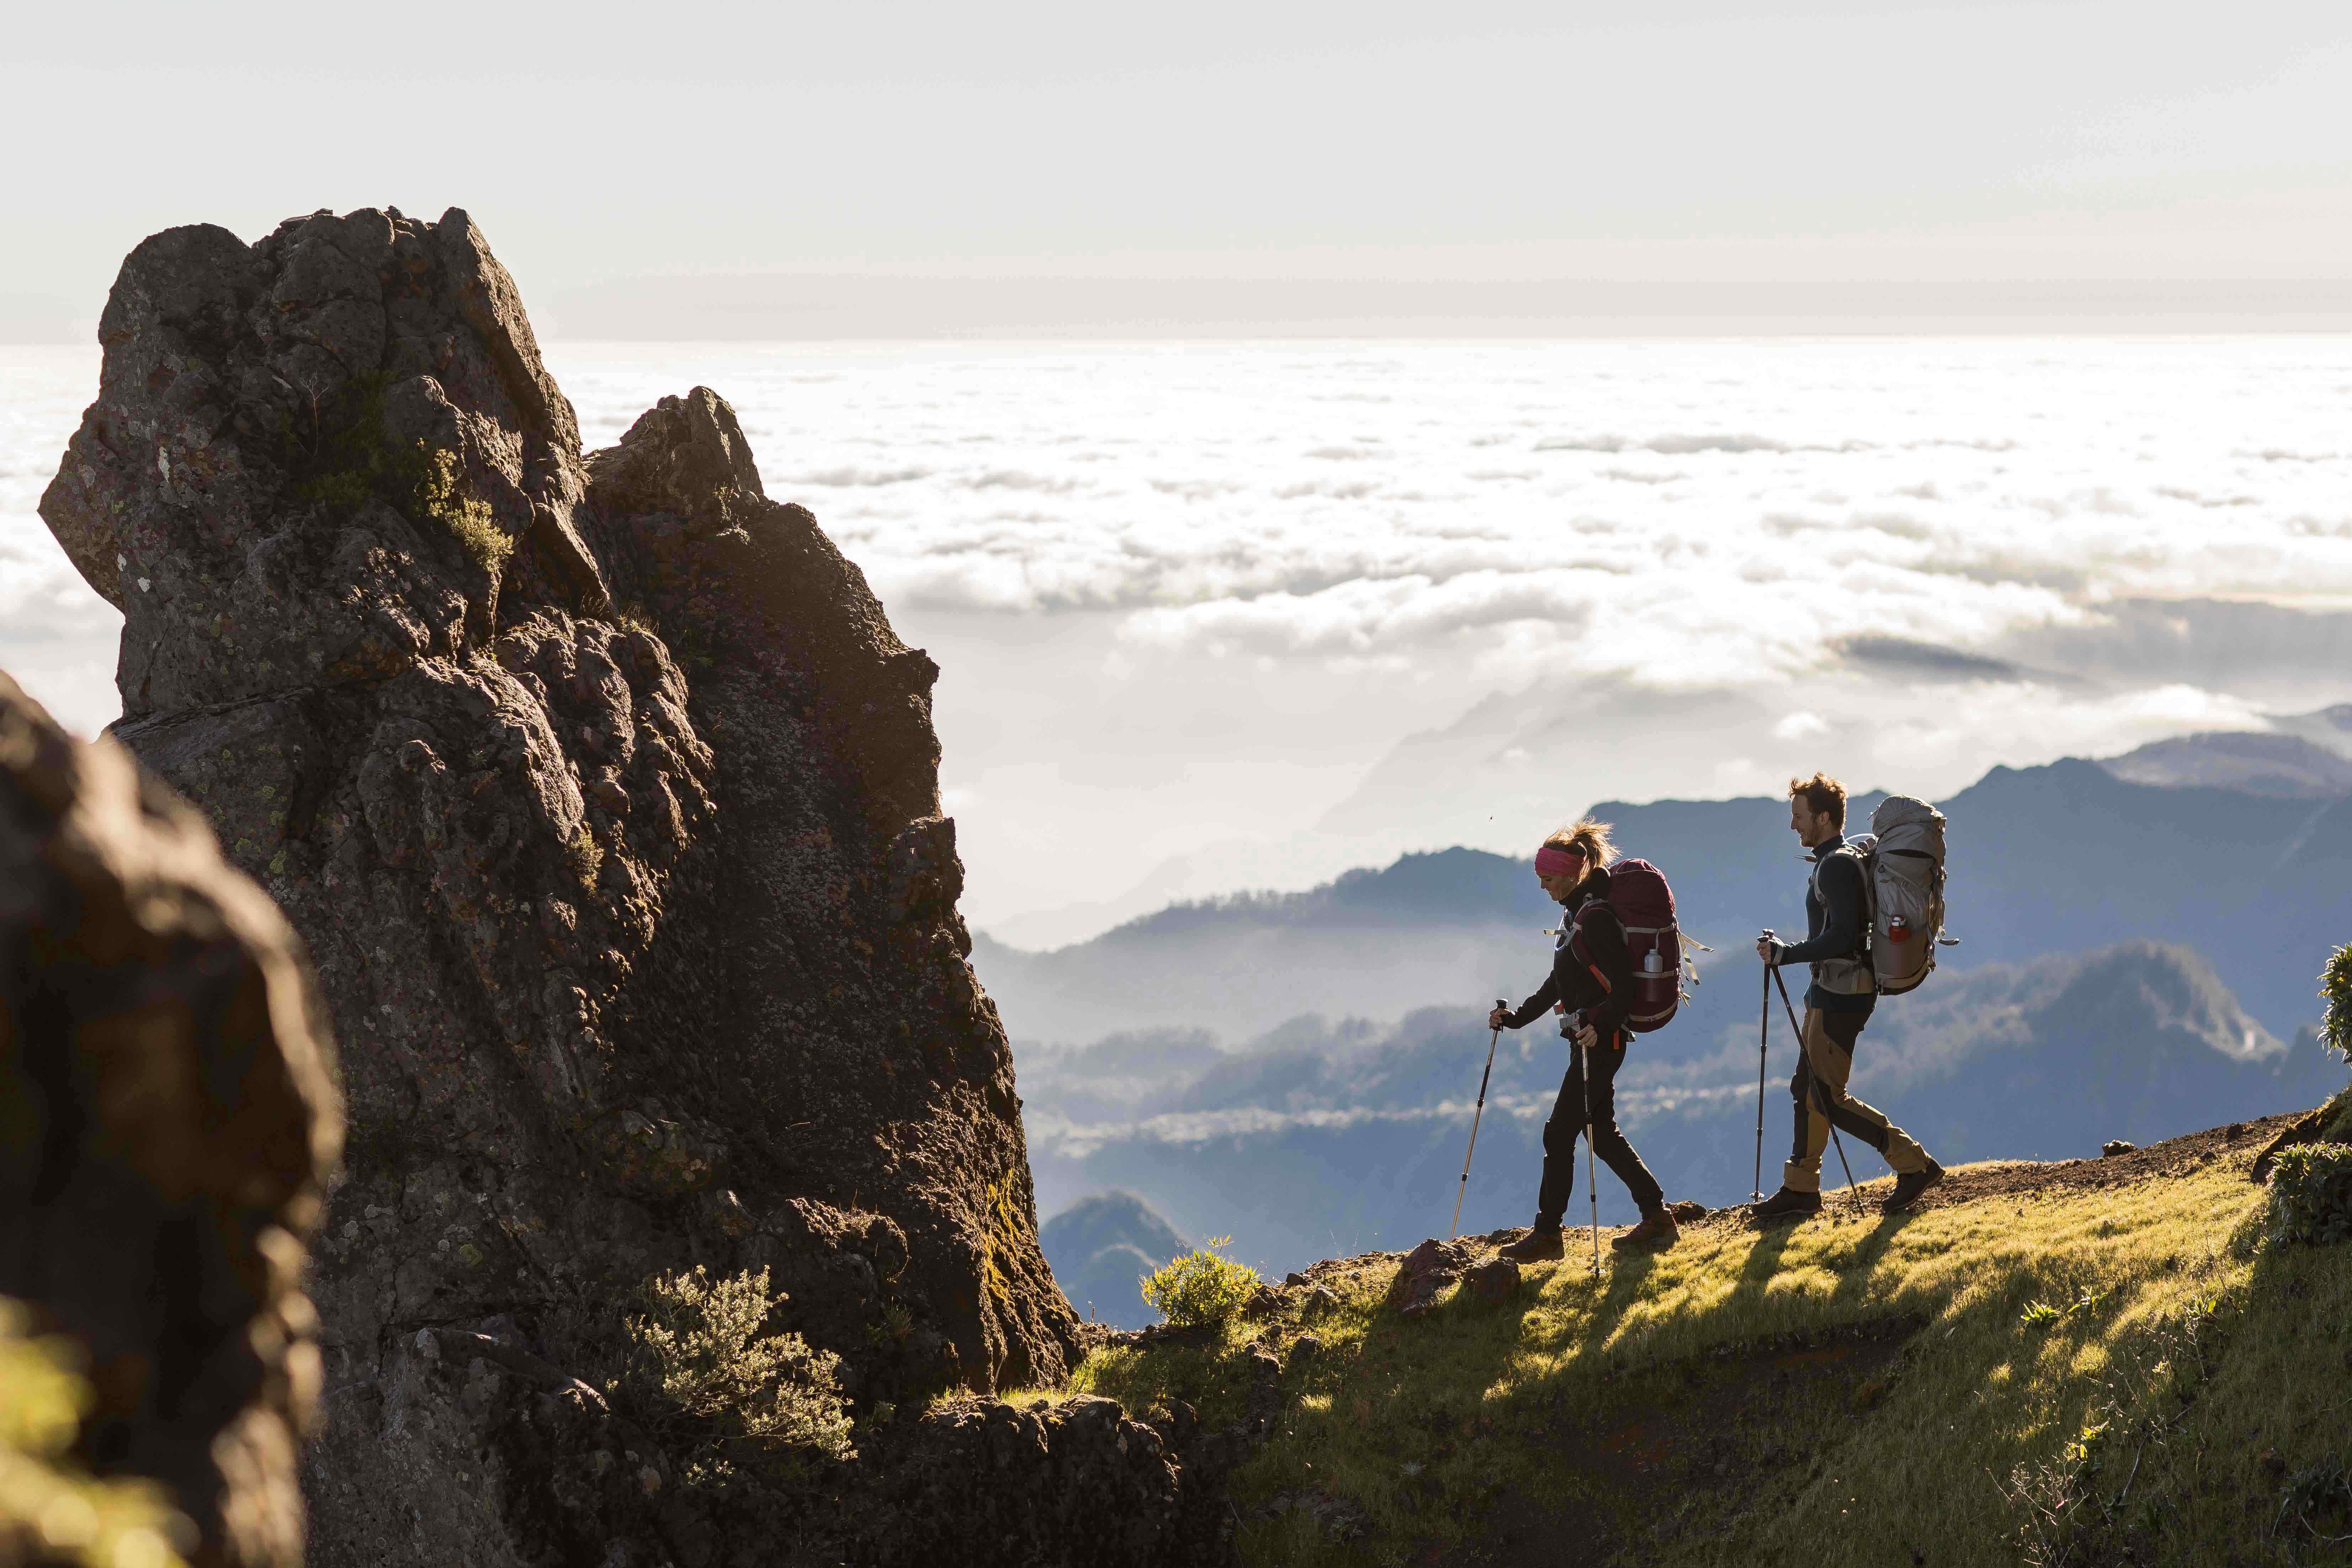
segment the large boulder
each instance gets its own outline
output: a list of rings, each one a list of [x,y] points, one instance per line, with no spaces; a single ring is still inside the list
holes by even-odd
[[[192,1525],[194,1563],[301,1568],[304,1547],[295,1448],[320,1390],[316,1318],[300,1287],[305,1251],[341,1130],[325,1025],[294,935],[258,889],[224,862],[204,821],[112,743],[78,743],[0,674],[0,1294],[30,1309],[32,1331],[68,1344],[93,1398],[70,1457],[80,1471],[152,1479]],[[57,1545],[77,1533],[71,1510],[31,1532]],[[0,1515],[27,1496],[17,1473],[0,1493]],[[20,1535],[0,1517],[0,1560]]]
[[[615,1540],[616,1563],[719,1551],[673,1518],[659,1530],[592,1486],[560,1484],[567,1432],[608,1457],[643,1451],[593,1397],[594,1341],[644,1281],[700,1266],[719,1279],[764,1269],[785,1301],[778,1324],[841,1358],[840,1384],[861,1413],[961,1384],[981,1392],[1061,1379],[1078,1329],[1040,1253],[1010,1047],[969,965],[953,824],[940,813],[929,658],[900,642],[861,574],[802,508],[771,501],[732,410],[707,388],[662,400],[612,449],[583,455],[572,410],[542,363],[514,285],[463,211],[426,224],[387,210],[297,218],[252,246],[210,226],[155,235],[127,258],[101,321],[102,381],[41,510],[91,584],[123,609],[119,737],[203,808],[233,858],[268,889],[309,942],[343,1051],[352,1155],[327,1210],[316,1266],[330,1421],[307,1460],[315,1564],[525,1562],[564,1532]]]

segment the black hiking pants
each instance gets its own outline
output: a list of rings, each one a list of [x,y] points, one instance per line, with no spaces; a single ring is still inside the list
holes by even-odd
[[[1544,1161],[1539,1193],[1538,1226],[1559,1227],[1572,1194],[1577,1157],[1577,1138],[1590,1127],[1592,1151],[1626,1186],[1643,1217],[1663,1208],[1663,1190],[1618,1127],[1613,1114],[1613,1080],[1626,1056],[1621,1037],[1616,1047],[1598,1046],[1582,1052],[1569,1039],[1570,1062],[1558,1100],[1543,1131]],[[1589,1057],[1591,1077],[1588,1084],[1583,1063]]]

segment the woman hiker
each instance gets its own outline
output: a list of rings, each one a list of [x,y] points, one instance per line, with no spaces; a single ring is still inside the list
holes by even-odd
[[[1678,1240],[1678,1227],[1665,1206],[1662,1189],[1617,1126],[1613,1113],[1613,1085],[1630,1036],[1623,1024],[1633,991],[1632,968],[1622,922],[1609,901],[1610,875],[1604,867],[1612,855],[1608,825],[1586,818],[1549,835],[1537,851],[1534,868],[1544,890],[1564,909],[1549,975],[1539,988],[1515,1010],[1496,1006],[1487,1017],[1490,1029],[1521,1027],[1557,1005],[1563,1016],[1561,1028],[1572,1047],[1559,1099],[1543,1131],[1544,1156],[1535,1226],[1526,1237],[1499,1248],[1502,1256],[1524,1262],[1563,1257],[1562,1220],[1572,1193],[1577,1136],[1587,1132],[1594,1152],[1623,1182],[1642,1213],[1640,1223],[1612,1244],[1621,1250],[1668,1247]],[[1584,957],[1577,957],[1570,932],[1580,929]]]

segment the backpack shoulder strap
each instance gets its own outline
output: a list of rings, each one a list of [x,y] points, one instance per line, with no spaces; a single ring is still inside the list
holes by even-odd
[[[1815,889],[1819,890],[1821,877],[1831,865],[1841,862],[1851,864],[1867,885],[1869,878],[1870,863],[1874,847],[1858,844],[1849,840],[1829,855],[1821,858],[1814,862],[1811,877]]]
[[[1827,895],[1821,884],[1822,874],[1833,863],[1843,862],[1852,866],[1858,879],[1862,903],[1861,917],[1862,931],[1856,952],[1867,952],[1876,912],[1876,901],[1872,875],[1872,863],[1875,844],[1863,845],[1849,840],[1831,854],[1815,861],[1812,876],[1814,892],[1826,906]]]
[[[1585,900],[1570,919],[1566,938],[1578,963],[1591,966],[1592,962],[1583,936],[1588,921],[1598,911],[1605,911],[1611,920],[1619,924],[1622,932],[1623,926],[1622,918],[1606,898],[1596,896]]]

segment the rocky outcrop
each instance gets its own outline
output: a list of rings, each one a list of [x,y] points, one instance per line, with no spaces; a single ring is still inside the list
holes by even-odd
[[[352,1153],[326,1214],[316,1269],[330,1420],[308,1460],[316,1564],[544,1562],[542,1542],[608,1539],[614,1562],[729,1561],[726,1533],[679,1510],[675,1471],[583,1379],[632,1290],[662,1273],[770,1271],[786,1327],[842,1358],[841,1384],[860,1414],[940,1390],[1056,1382],[1076,1346],[1076,1326],[1040,1254],[1009,1046],[968,964],[953,824],[940,814],[929,658],[900,642],[865,582],[803,509],[770,500],[731,409],[706,388],[661,401],[613,448],[584,455],[572,411],[542,363],[514,285],[463,211],[431,223],[365,210],[293,220],[253,246],[208,226],[155,235],[128,258],[101,320],[102,381],[41,510],[85,577],[124,611],[120,738],[204,808],[233,858],[268,888],[310,945],[343,1053]],[[600,1463],[654,1478],[626,1498],[597,1479]]]
[[[95,1396],[71,1456],[79,1469],[158,1480],[191,1524],[194,1563],[300,1568],[304,1557],[295,1448],[320,1389],[315,1315],[300,1287],[304,1253],[341,1132],[324,1022],[293,933],[254,884],[225,864],[205,823],[115,745],[74,742],[6,677],[0,676],[0,1293],[32,1309],[31,1331],[68,1342]],[[52,1546],[68,1545],[89,1521],[72,1510],[30,1532]],[[21,1537],[0,1518],[0,1559]]]
[[[1476,1238],[1458,1238],[1442,1241],[1433,1237],[1424,1240],[1402,1258],[1387,1291],[1387,1304],[1403,1315],[1413,1316],[1431,1310],[1444,1289],[1459,1281],[1473,1269],[1480,1248]]]

